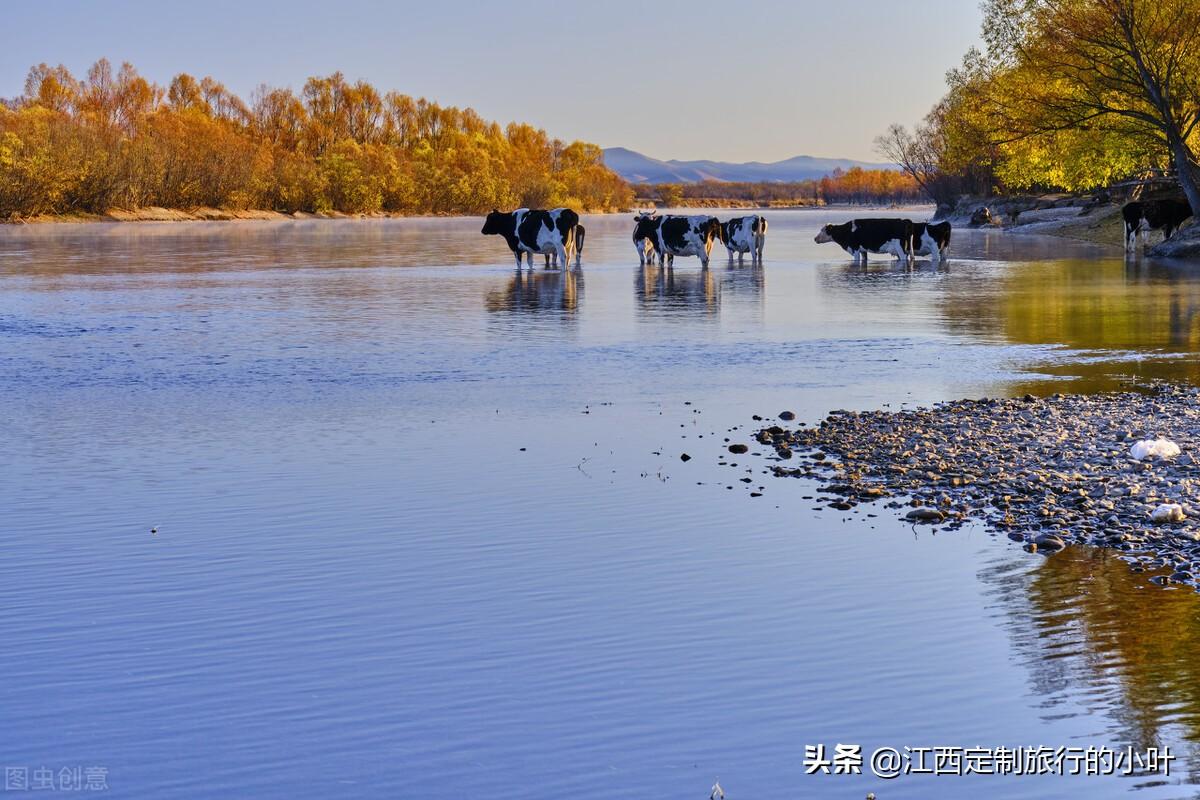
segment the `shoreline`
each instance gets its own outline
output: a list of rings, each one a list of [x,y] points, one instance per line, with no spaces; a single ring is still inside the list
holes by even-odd
[[[799,477],[818,481],[821,503],[845,512],[879,502],[910,523],[957,530],[974,520],[996,535],[1003,534],[1030,552],[1052,554],[1074,544],[1118,550],[1135,573],[1169,568],[1170,574],[1151,578],[1154,583],[1188,585],[1200,591],[1200,455],[1200,387],[1179,383],[1154,383],[1119,392],[950,401],[911,410],[832,411],[814,427],[795,422],[790,429],[773,424],[754,433],[755,445],[732,444],[729,451],[760,457],[775,478]],[[1173,452],[1138,456],[1139,443],[1162,438],[1178,445]],[[793,419],[787,411],[779,419]]]
[[[176,209],[160,207],[145,207],[137,209],[112,209],[103,213],[82,212],[67,214],[50,214],[0,219],[0,228],[8,226],[103,223],[233,222],[274,222],[336,220],[427,219],[482,218],[485,213],[440,213],[418,214],[379,212],[358,214],[334,211],[328,212],[285,212],[261,209],[227,209],[208,207],[189,209]],[[670,210],[732,210],[790,211],[814,209],[869,209],[882,210],[908,208],[912,206],[882,205],[878,206],[789,204],[785,205],[762,205],[749,202],[704,200],[705,205],[684,205]],[[641,206],[625,209],[580,212],[585,215],[614,215],[639,213]],[[643,207],[653,207],[653,202],[647,201]]]
[[[1072,195],[1047,195],[1038,197],[1014,196],[990,198],[967,197],[962,199],[953,212],[945,218],[955,226],[972,230],[1049,236],[1083,242],[1125,251],[1125,226],[1121,205],[1110,202],[1098,203],[1089,198]],[[1165,240],[1159,230],[1150,232],[1147,243],[1138,242],[1136,251],[1156,258],[1193,261],[1200,257],[1200,224],[1186,222],[1169,240]],[[982,224],[972,224],[973,215],[982,208],[990,209],[992,221]]]

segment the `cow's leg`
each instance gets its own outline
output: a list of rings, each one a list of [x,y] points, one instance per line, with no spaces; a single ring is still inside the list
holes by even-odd
[[[516,261],[516,266],[519,272],[522,268],[523,264],[522,261],[523,255],[520,250],[515,250],[514,254]]]
[[[560,260],[562,264],[566,265],[567,261],[567,250],[563,243],[556,241],[554,245],[555,249],[556,263]]]

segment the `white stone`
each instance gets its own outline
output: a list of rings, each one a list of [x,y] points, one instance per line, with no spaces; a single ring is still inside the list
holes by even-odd
[[[1179,522],[1185,520],[1185,515],[1182,506],[1178,504],[1164,504],[1157,507],[1151,514],[1151,521],[1157,523]]]
[[[1161,459],[1173,458],[1180,455],[1181,450],[1177,444],[1169,440],[1160,438],[1160,439],[1138,441],[1130,449],[1131,456],[1140,461],[1150,457],[1163,458]]]

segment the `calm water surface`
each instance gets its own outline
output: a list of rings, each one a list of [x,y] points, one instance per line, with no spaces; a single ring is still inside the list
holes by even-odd
[[[791,409],[811,423],[833,408],[880,408],[969,396],[1102,390],[1147,377],[1198,379],[1200,273],[1061,241],[957,232],[950,262],[905,270],[882,258],[862,269],[811,237],[840,211],[773,213],[765,269],[679,259],[673,271],[636,266],[627,216],[591,218],[582,271],[517,275],[501,239],[478,236],[479,220],[71,226],[0,229],[0,632],[0,763],[24,767],[105,766],[112,797],[704,798],[717,775],[731,798],[892,797],[1200,797],[1200,606],[1194,593],[1156,589],[1109,553],[1074,548],[1051,559],[1026,554],[979,528],[935,534],[880,517],[813,509],[811,484],[718,465],[726,436],[748,438],[752,415]],[[804,776],[805,744],[884,746],[1171,746],[1179,757],[1170,779]]]

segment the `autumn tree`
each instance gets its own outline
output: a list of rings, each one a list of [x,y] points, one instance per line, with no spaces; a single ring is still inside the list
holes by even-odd
[[[382,94],[366,81],[349,82],[340,73],[309,78],[299,96],[288,89],[259,86],[248,105],[215,78],[177,74],[164,89],[142,77],[129,63],[114,71],[108,60],[98,61],[80,81],[64,68],[40,64],[29,71],[23,96],[0,105],[0,216],[102,211],[137,206],[265,208],[287,211],[370,213],[481,213],[494,207],[571,205],[582,210],[607,210],[630,206],[633,195],[627,184],[603,164],[602,151],[592,144],[552,140],[543,130],[515,123],[504,128],[472,111],[392,92]]]
[[[1070,134],[1093,136],[1097,132],[1144,150],[1155,146],[1168,156],[1184,192],[1194,208],[1200,208],[1200,171],[1196,162],[1195,136],[1200,119],[1200,3],[1195,0],[988,0],[984,4],[984,35],[995,70],[1002,75],[993,105],[1010,131],[1007,143]]]

